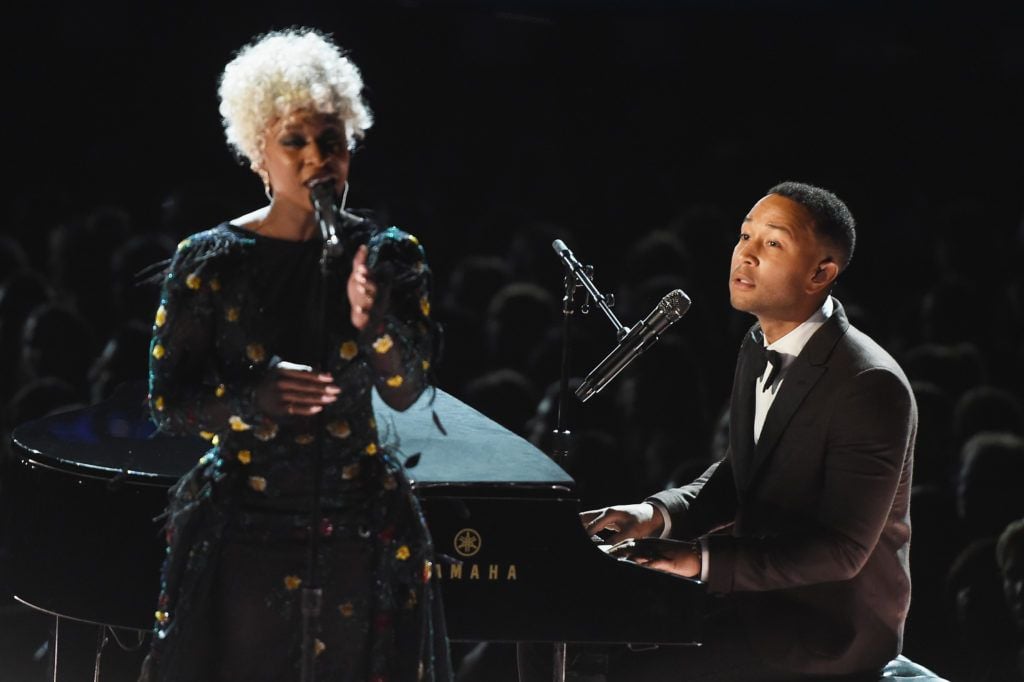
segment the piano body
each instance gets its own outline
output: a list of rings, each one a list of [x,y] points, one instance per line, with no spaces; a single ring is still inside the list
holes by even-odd
[[[441,582],[450,639],[454,641],[504,641],[673,644],[697,643],[705,593],[702,584],[612,558],[595,546],[578,521],[579,503],[573,479],[542,451],[439,389],[433,405],[448,435],[434,426],[428,394],[406,412],[395,412],[374,398],[383,443],[397,438],[403,454],[421,453],[420,463],[410,470],[438,551],[459,561],[434,565],[434,579]],[[13,432],[14,461],[2,475],[11,549],[13,594],[20,602],[58,616],[105,626],[148,631],[151,625],[164,544],[156,517],[165,507],[167,488],[196,462],[209,445],[199,438],[169,438],[156,433],[145,412],[144,386],[129,386],[102,404],[25,423]]]

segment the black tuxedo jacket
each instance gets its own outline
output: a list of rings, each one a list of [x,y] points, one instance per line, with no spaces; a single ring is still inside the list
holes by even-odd
[[[744,340],[735,372],[730,411],[730,445],[727,456],[690,485],[652,496],[670,512],[673,537],[688,539],[708,535],[708,589],[734,600],[754,650],[769,663],[794,671],[818,674],[843,674],[879,669],[900,652],[910,593],[908,556],[910,536],[909,500],[917,411],[909,383],[894,359],[874,341],[850,325],[838,301],[832,315],[813,336],[790,367],[770,409],[757,444],[753,440],[755,372],[744,345],[762,342],[758,324]]]

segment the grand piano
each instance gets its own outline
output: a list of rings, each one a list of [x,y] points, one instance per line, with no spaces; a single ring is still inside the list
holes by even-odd
[[[404,454],[420,453],[419,464],[410,470],[438,551],[459,561],[435,564],[433,578],[441,582],[450,637],[454,641],[682,644],[699,642],[704,585],[607,556],[586,534],[578,520],[579,502],[573,479],[542,451],[440,389],[430,406],[428,393],[406,412],[394,412],[375,397],[374,406],[385,442],[389,433],[397,437]],[[146,413],[144,385],[127,385],[105,403],[28,422],[13,431],[14,460],[3,473],[12,561],[11,576],[14,596],[25,604],[63,618],[142,632],[150,630],[164,545],[156,517],[165,506],[167,488],[194,464],[209,445],[201,439],[168,437],[156,432]],[[431,408],[439,415],[444,433],[433,422]]]

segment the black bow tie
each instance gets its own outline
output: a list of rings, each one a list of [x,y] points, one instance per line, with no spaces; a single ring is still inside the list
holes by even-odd
[[[754,334],[747,344],[750,351],[752,364],[755,370],[755,377],[759,377],[763,375],[768,363],[770,363],[772,368],[767,378],[762,385],[762,391],[767,391],[777,378],[782,368],[782,354],[777,351],[766,348],[760,338]]]

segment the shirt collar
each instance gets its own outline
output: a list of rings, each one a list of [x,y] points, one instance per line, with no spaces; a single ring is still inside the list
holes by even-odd
[[[822,306],[813,313],[810,317],[797,327],[771,344],[765,347],[793,357],[798,356],[804,347],[817,330],[830,318],[834,311],[834,304],[831,296],[827,296]]]

